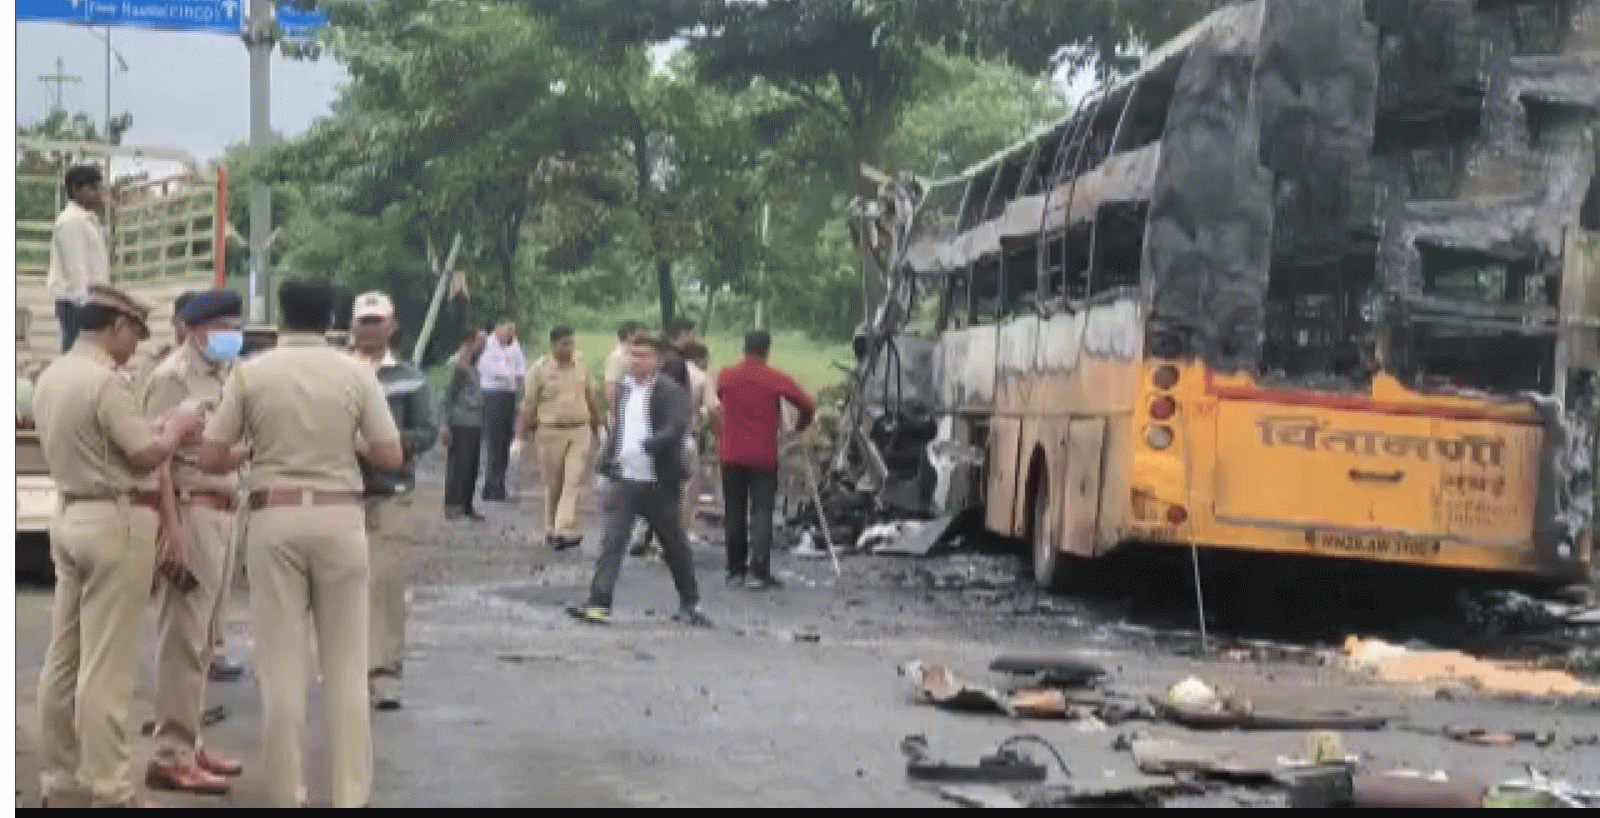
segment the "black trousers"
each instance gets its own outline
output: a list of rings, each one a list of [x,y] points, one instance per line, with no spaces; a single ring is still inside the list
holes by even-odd
[[[447,452],[444,503],[446,509],[457,509],[467,512],[473,511],[473,495],[480,468],[480,454],[482,446],[482,427],[450,425],[451,440]]]
[[[55,311],[61,338],[62,352],[69,351],[78,334],[78,327],[76,306],[70,301],[62,300],[55,300]]]
[[[727,555],[727,571],[734,576],[748,572],[758,577],[770,577],[773,516],[778,474],[776,469],[763,469],[724,463],[722,467],[722,480],[725,506],[724,519]]]
[[[506,483],[510,445],[514,435],[517,395],[516,391],[483,391],[484,424],[483,433],[487,442],[485,477],[482,497],[486,500],[503,500],[507,498]]]
[[[608,487],[610,493],[606,510],[600,553],[591,583],[588,604],[607,608],[611,607],[627,543],[636,519],[642,517],[658,532],[664,557],[680,599],[680,606],[687,608],[696,606],[700,600],[691,554],[680,525],[680,486],[614,479]]]

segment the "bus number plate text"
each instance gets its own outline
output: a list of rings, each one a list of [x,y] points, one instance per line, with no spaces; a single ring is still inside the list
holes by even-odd
[[[1328,533],[1321,533],[1307,537],[1315,550],[1354,556],[1393,557],[1423,559],[1437,556],[1442,544],[1439,539],[1395,536]]]

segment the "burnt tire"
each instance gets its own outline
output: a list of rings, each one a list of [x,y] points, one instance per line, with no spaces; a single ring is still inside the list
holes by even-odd
[[[1047,529],[1045,522],[1050,505],[1050,487],[1048,474],[1041,459],[1037,458],[1030,470],[1026,531],[1035,583],[1040,589],[1052,592],[1067,589],[1070,579],[1070,556],[1061,552],[1057,544],[1044,534]]]

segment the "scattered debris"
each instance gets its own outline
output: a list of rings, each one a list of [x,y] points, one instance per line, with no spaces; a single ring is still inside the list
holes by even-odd
[[[945,536],[951,529],[958,515],[949,514],[932,521],[901,524],[906,526],[895,539],[875,545],[871,550],[875,554],[924,557],[933,553],[936,546],[950,544],[952,539]]]
[[[898,668],[900,675],[912,678],[927,699],[944,708],[967,711],[987,711],[1010,715],[1014,713],[1008,698],[995,689],[972,687],[958,680],[948,668],[938,665],[929,665],[913,660]]]
[[[1345,657],[1352,666],[1371,672],[1380,680],[1396,682],[1437,682],[1464,681],[1478,691],[1500,693],[1520,693],[1538,695],[1600,695],[1600,688],[1581,682],[1569,673],[1562,671],[1534,669],[1479,659],[1457,651],[1445,650],[1414,650],[1375,639],[1360,639],[1352,635],[1345,642]]]
[[[938,788],[939,794],[948,800],[966,807],[989,808],[1023,808],[1028,806],[1017,800],[1010,792],[1000,788],[980,785],[948,785]]]
[[[1491,730],[1477,727],[1459,726],[1448,726],[1440,728],[1429,728],[1408,726],[1400,729],[1420,734],[1441,736],[1462,743],[1483,746],[1510,746],[1520,743],[1526,743],[1541,747],[1551,746],[1555,741],[1555,733],[1550,731],[1504,730]]]
[[[978,765],[959,765],[936,760],[930,756],[926,737],[920,734],[905,737],[901,743],[901,750],[909,759],[907,773],[910,778],[922,781],[995,783],[1002,782],[1041,782],[1049,775],[1047,768],[1003,745],[992,754],[980,757]]]
[[[1105,669],[1095,664],[1070,657],[1044,656],[1001,655],[988,665],[991,671],[1014,674],[1032,674],[1040,684],[1074,687],[1085,686],[1106,674]]]

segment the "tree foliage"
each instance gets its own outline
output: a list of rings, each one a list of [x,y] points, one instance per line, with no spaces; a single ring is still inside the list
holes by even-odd
[[[860,185],[859,164],[942,176],[990,154],[1062,112],[1063,101],[1047,72],[1075,64],[1114,69],[1129,42],[1161,40],[1219,3],[1215,0],[768,0],[658,0],[320,0],[330,22],[321,44],[351,75],[329,115],[265,158],[229,155],[246,175],[275,183],[275,220],[287,222],[278,247],[289,267],[330,272],[353,286],[389,288],[406,322],[424,312],[435,282],[431,275],[457,231],[466,239],[458,268],[471,270],[472,294],[446,313],[444,336],[503,311],[547,322],[585,315],[604,322],[654,302],[663,321],[677,313],[746,322],[761,301],[771,324],[846,337],[865,310],[855,254],[840,215]],[[664,65],[652,65],[650,46],[677,38],[685,46]]]

